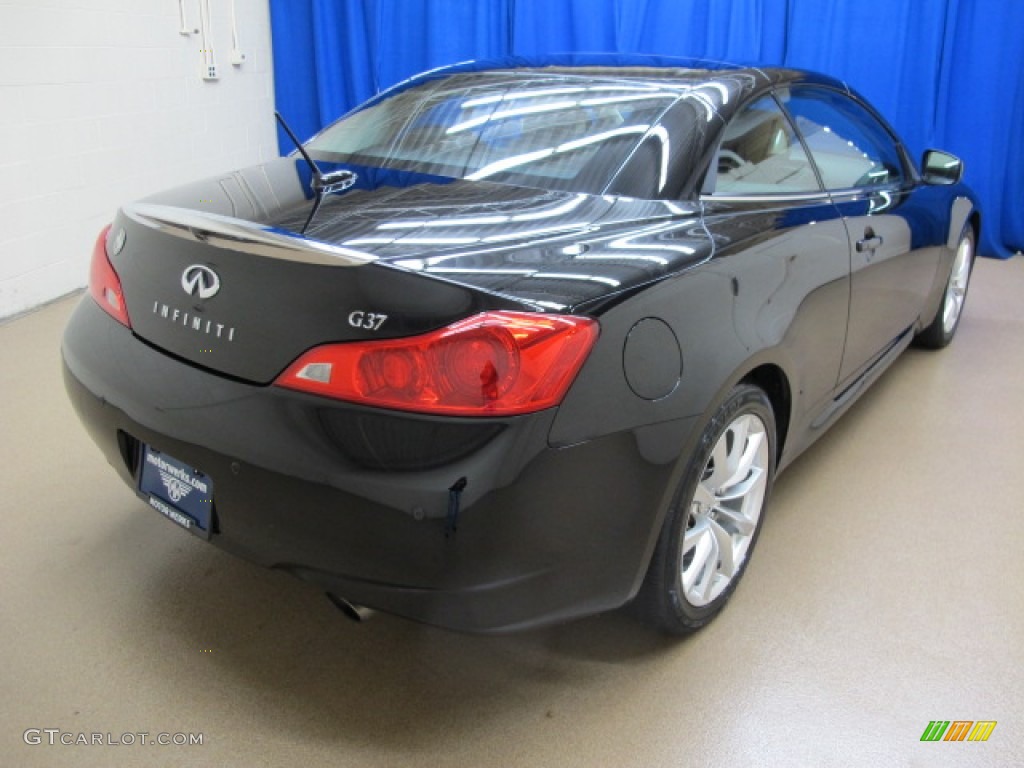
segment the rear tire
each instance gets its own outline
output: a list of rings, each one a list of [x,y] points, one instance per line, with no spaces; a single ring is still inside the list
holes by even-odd
[[[965,228],[960,240],[951,266],[942,301],[931,323],[919,333],[915,340],[918,345],[926,348],[937,349],[947,346],[954,337],[960,322],[975,258],[975,235],[973,229],[969,223]]]
[[[635,604],[643,619],[670,634],[686,634],[704,626],[721,611],[742,577],[757,539],[775,475],[776,428],[771,403],[763,390],[747,383],[736,386],[706,425],[668,513],[644,583]]]

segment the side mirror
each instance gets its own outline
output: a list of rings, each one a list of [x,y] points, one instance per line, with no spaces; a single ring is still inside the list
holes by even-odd
[[[938,150],[925,150],[922,160],[922,176],[925,183],[933,185],[949,185],[957,183],[961,180],[963,173],[963,163],[957,156]]]

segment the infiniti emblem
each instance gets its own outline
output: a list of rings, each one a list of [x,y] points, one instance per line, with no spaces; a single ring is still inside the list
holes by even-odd
[[[188,267],[183,271],[181,282],[182,287],[187,294],[203,299],[207,299],[217,294],[220,289],[220,280],[217,274],[211,269],[205,266],[196,264]]]

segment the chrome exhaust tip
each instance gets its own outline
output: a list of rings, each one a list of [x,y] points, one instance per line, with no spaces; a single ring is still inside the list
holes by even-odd
[[[347,618],[357,623],[361,623],[370,619],[376,612],[372,609],[352,602],[328,592],[326,596]]]

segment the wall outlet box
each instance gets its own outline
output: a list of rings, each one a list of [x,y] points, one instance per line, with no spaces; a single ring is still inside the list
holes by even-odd
[[[218,71],[213,49],[201,49],[200,74],[203,80],[211,81],[218,79]]]
[[[230,61],[233,66],[241,66],[245,62],[246,58],[246,54],[241,51],[237,49],[233,49],[231,53]]]

